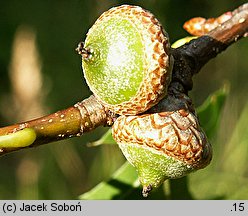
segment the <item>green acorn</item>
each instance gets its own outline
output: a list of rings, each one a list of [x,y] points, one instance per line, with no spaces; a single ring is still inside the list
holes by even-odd
[[[149,12],[137,6],[123,5],[124,6],[115,7],[103,13],[97,20],[88,32],[85,42],[79,44],[78,51],[82,56],[82,65],[86,81],[89,87],[99,101],[103,103],[108,109],[118,114],[133,115],[144,112],[156,104],[166,95],[168,85],[170,81],[173,62],[170,52],[170,46],[167,34],[157,19]]]
[[[146,197],[152,189],[157,188],[167,179],[173,179],[182,177],[193,171],[203,168],[210,163],[212,156],[212,151],[210,143],[208,142],[205,134],[199,126],[197,117],[193,113],[183,109],[179,110],[131,116],[119,116],[112,127],[112,134],[126,158],[137,170],[140,182],[143,186],[143,196]]]

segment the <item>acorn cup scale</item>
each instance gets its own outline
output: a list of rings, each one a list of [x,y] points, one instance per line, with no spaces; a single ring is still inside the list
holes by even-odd
[[[80,44],[77,50],[82,56],[82,65],[86,81],[89,87],[97,99],[113,112],[118,114],[133,115],[144,112],[156,104],[166,95],[168,86],[171,78],[171,73],[173,65],[173,59],[170,53],[170,46],[168,36],[159,22],[151,13],[137,6],[125,5],[113,8],[103,13],[89,30],[85,42]]]

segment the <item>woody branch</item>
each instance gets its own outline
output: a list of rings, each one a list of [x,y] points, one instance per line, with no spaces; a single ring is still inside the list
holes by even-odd
[[[173,89],[178,83],[182,86],[181,93],[187,94],[193,87],[192,76],[199,72],[202,67],[210,60],[243,37],[247,36],[248,28],[248,4],[244,4],[232,12],[232,17],[228,20],[218,26],[209,33],[194,40],[176,49],[172,50],[172,54],[175,60],[172,76],[172,80],[168,91],[173,94]],[[36,134],[36,139],[32,144],[26,147],[21,146],[13,148],[3,147],[0,148],[0,155],[4,155],[7,153],[29,147],[30,148],[56,141],[82,135],[87,132],[94,130],[98,126],[110,125],[115,117],[114,114],[112,114],[101,104],[96,100],[94,96],[92,96],[78,103],[73,106],[61,111],[40,118],[25,122],[1,128],[0,129],[0,137],[17,132],[26,128],[33,128]]]

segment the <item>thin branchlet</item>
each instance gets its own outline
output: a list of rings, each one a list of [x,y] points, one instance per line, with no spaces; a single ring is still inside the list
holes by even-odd
[[[26,128],[30,128],[34,130],[36,137],[32,144],[28,145],[28,146],[24,144],[19,146],[11,147],[7,145],[1,144],[0,155],[19,150],[25,148],[30,148],[44,144],[65,139],[73,137],[78,137],[85,133],[93,130],[97,127],[102,125],[103,126],[108,125],[108,122],[112,122],[113,115],[108,112],[95,98],[94,96],[90,96],[90,97],[82,101],[77,103],[73,106],[68,108],[46,116],[40,118],[25,122],[1,128],[0,129],[0,144],[1,142],[1,135],[10,135],[22,130]],[[21,139],[23,137],[18,137]]]
[[[248,28],[248,3],[247,3],[234,10],[232,13],[232,17],[225,22],[221,24],[207,34],[195,39],[184,45],[171,51],[175,60],[172,76],[172,82],[180,82],[184,87],[185,94],[192,89],[193,84],[192,77],[199,72],[202,67],[211,59],[215,57],[220,53],[228,48],[230,45],[247,36]]]

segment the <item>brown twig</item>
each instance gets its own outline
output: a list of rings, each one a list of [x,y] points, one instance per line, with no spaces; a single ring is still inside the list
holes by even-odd
[[[231,18],[214,29],[207,34],[196,39],[172,51],[175,61],[172,78],[172,82],[180,82],[183,86],[186,94],[192,87],[193,83],[192,80],[192,76],[198,73],[203,66],[211,59],[215,57],[229,46],[243,37],[247,35],[248,29],[248,3],[241,6],[237,9],[232,12],[232,16]]]
[[[168,93],[176,98],[180,98],[183,93],[187,95],[188,91],[192,89],[192,76],[199,72],[200,69],[211,59],[224,50],[229,46],[244,36],[248,31],[248,4],[244,4],[232,12],[233,16],[228,20],[207,34],[192,41],[179,48],[172,50],[172,54],[175,60],[173,71],[172,80],[169,88]],[[36,134],[36,140],[30,145],[27,147],[33,147],[52,142],[76,136],[80,136],[84,133],[92,130],[99,126],[108,124],[111,125],[114,116],[109,112],[96,100],[94,96],[92,96],[84,100],[69,108],[41,118],[26,122],[2,128],[0,128],[0,136],[17,132],[25,128],[33,128]],[[24,147],[14,148],[6,148],[8,147],[0,149],[0,155],[21,149]]]
[[[82,101],[67,109],[33,120],[1,128],[0,129],[0,135],[5,135],[17,132],[25,128],[33,128],[36,134],[36,138],[34,142],[29,147],[33,147],[52,142],[77,136],[81,136],[82,134],[90,131],[101,125],[105,125],[108,124],[109,118],[108,112],[106,112],[104,107],[96,100],[94,96],[90,96],[89,98]],[[3,155],[10,152],[16,151],[24,147],[19,147],[17,148],[1,148],[0,155]]]

